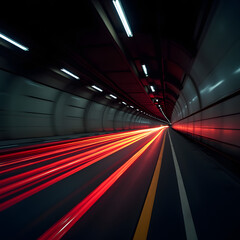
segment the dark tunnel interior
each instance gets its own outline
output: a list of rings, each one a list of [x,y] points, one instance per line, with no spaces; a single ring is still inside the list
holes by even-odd
[[[240,239],[240,180],[240,18],[240,2],[236,0],[139,0],[33,1],[4,2],[0,19],[0,174],[0,211],[1,239],[135,239],[161,239],[214,240]]]

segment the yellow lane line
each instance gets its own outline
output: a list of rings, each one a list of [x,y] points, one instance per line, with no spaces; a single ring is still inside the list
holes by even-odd
[[[160,152],[155,170],[152,179],[147,195],[138,223],[133,239],[134,240],[145,240],[147,239],[148,231],[152,213],[153,206],[155,198],[158,182],[159,176],[162,160],[163,153],[165,142],[166,132],[165,132]]]

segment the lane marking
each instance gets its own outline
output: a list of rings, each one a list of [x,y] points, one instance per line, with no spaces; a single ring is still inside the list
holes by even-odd
[[[165,132],[160,152],[157,163],[148,192],[138,223],[133,239],[134,240],[143,240],[147,239],[148,231],[151,218],[152,212],[153,207],[156,193],[158,182],[162,160],[163,153],[165,142],[166,132]]]
[[[198,239],[195,228],[191,212],[187,196],[183,181],[181,173],[179,166],[174,148],[172,142],[169,131],[168,130],[168,134],[171,148],[172,152],[173,159],[175,168],[177,180],[179,192],[181,204],[183,216],[185,229],[186,235],[187,240],[196,240]]]
[[[158,133],[155,131],[154,135],[148,143],[146,144],[139,150],[119,168],[114,172],[96,188],[90,193],[86,197],[64,216],[50,228],[42,235],[37,240],[57,240],[62,238],[73,226],[100,198],[108,191],[111,187],[138,159],[146,150],[159,136],[163,130],[162,128]]]

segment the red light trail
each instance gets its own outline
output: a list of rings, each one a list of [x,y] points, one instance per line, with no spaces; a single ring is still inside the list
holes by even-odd
[[[146,132],[146,130],[141,130],[134,132],[134,131],[116,134],[109,134],[109,136],[99,136],[85,139],[75,140],[74,142],[66,143],[62,144],[61,142],[56,142],[54,146],[49,146],[43,147],[47,144],[43,144],[44,146],[40,148],[23,151],[11,153],[3,153],[0,157],[0,167],[4,167],[7,166],[26,161],[28,161],[32,160],[36,158],[45,157],[48,155],[59,153],[75,149],[80,149],[84,147],[91,146],[95,144],[99,144],[101,143],[113,141],[118,139],[134,135],[140,133]]]
[[[111,134],[104,136],[93,137],[68,143],[60,144],[56,146],[49,146],[36,149],[32,149],[25,152],[8,153],[0,157],[3,161],[0,166],[0,173],[6,173],[21,168],[25,171],[25,167],[42,162],[46,162],[52,159],[56,159],[56,162],[49,163],[44,166],[36,168],[32,170],[26,170],[26,172],[10,177],[8,177],[0,181],[1,188],[0,191],[0,199],[4,199],[0,206],[0,211],[4,210],[32,195],[40,191],[89,166],[126,147],[142,139],[143,139],[159,130],[159,128],[155,128],[151,129],[127,132],[116,134]],[[67,157],[59,161],[57,158],[65,156]],[[73,156],[67,156],[67,155],[71,153],[77,153]],[[76,152],[80,150],[85,150],[81,154]],[[17,192],[21,192],[20,194],[16,196]],[[13,160],[10,158],[12,157],[16,158]],[[4,200],[7,196],[8,200]],[[44,157],[44,159],[38,159]],[[29,162],[30,158],[32,162]]]
[[[63,217],[48,230],[38,239],[40,240],[54,240],[61,239],[71,228],[89,209],[94,205],[111,186],[124,174],[127,170],[143,153],[154,141],[163,131],[167,127],[157,128],[157,132],[147,144],[139,150],[126,162],[118,169],[104,181],[94,190],[78,204],[68,213]]]

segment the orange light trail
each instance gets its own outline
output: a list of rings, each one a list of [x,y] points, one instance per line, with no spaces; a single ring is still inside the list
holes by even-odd
[[[48,230],[41,236],[40,236],[39,240],[54,240],[61,239],[71,228],[89,209],[94,205],[111,186],[124,174],[127,170],[156,139],[159,135],[163,133],[163,132],[166,127],[160,127],[150,141],[136,153],[126,162],[118,169],[104,181],[94,190],[77,205],[68,213],[63,217]]]
[[[89,166],[126,147],[142,139],[143,139],[159,130],[159,129],[154,128],[152,129],[142,130],[129,132],[125,134],[121,134],[121,137],[114,136],[114,141],[107,144],[103,146],[97,147],[88,151],[83,152],[70,157],[67,157],[63,159],[35,169],[30,171],[13,176],[0,181],[0,185],[3,187],[0,190],[0,199],[8,198],[8,199],[0,204],[0,211],[2,211],[21,201],[30,196],[75,173]],[[113,136],[109,136],[109,140],[105,137],[100,139],[103,140],[104,138],[103,144],[110,140]],[[21,158],[17,160],[25,167],[27,163],[23,163]],[[14,194],[24,190],[26,191],[16,196]],[[36,184],[35,188],[28,189]],[[40,161],[49,160],[49,158]],[[97,137],[97,141],[99,144],[99,140]],[[125,139],[122,139],[124,135]],[[9,199],[9,196],[13,198]],[[46,182],[44,181],[49,180]]]
[[[135,135],[137,134],[146,132],[146,130],[139,130],[137,131],[133,131],[116,134],[110,134],[110,136],[100,136],[84,139],[77,140],[73,142],[62,144],[61,142],[57,142],[57,145],[38,148],[25,151],[21,152],[23,151],[12,153],[3,153],[0,157],[0,168],[10,166],[14,164],[32,160],[42,157],[46,157],[46,156],[71,150],[76,149],[80,149],[88,146],[92,146],[95,144],[101,144],[101,143],[113,141],[122,138]]]
[[[115,141],[139,134],[146,132],[146,130],[140,132],[139,131],[136,133],[132,132],[123,134],[120,134],[116,136],[102,137],[90,139],[86,141],[85,140],[81,141],[74,142],[74,146],[68,146],[64,147],[62,144],[59,146],[54,146],[54,148],[58,150],[52,150],[52,146],[50,152],[49,148],[47,148],[41,149],[42,153],[38,153],[34,155],[33,155],[32,151],[24,153],[24,155],[28,154],[28,156],[25,156],[19,159],[15,159],[6,161],[0,163],[0,172],[1,174],[9,172],[21,168],[53,159],[57,156],[47,157],[58,153],[58,157],[63,156],[80,151],[85,150],[86,150],[88,146],[90,148],[95,147],[104,143],[106,144],[107,143]],[[44,157],[44,159],[38,160],[36,159],[43,157]],[[35,152],[35,153],[39,151],[39,149],[38,148]],[[1,158],[6,158],[6,155]],[[73,145],[73,143],[70,144]],[[47,151],[49,152],[44,152]],[[7,158],[9,157],[8,155]],[[26,162],[28,163],[23,163]],[[18,166],[13,166],[16,165]]]

